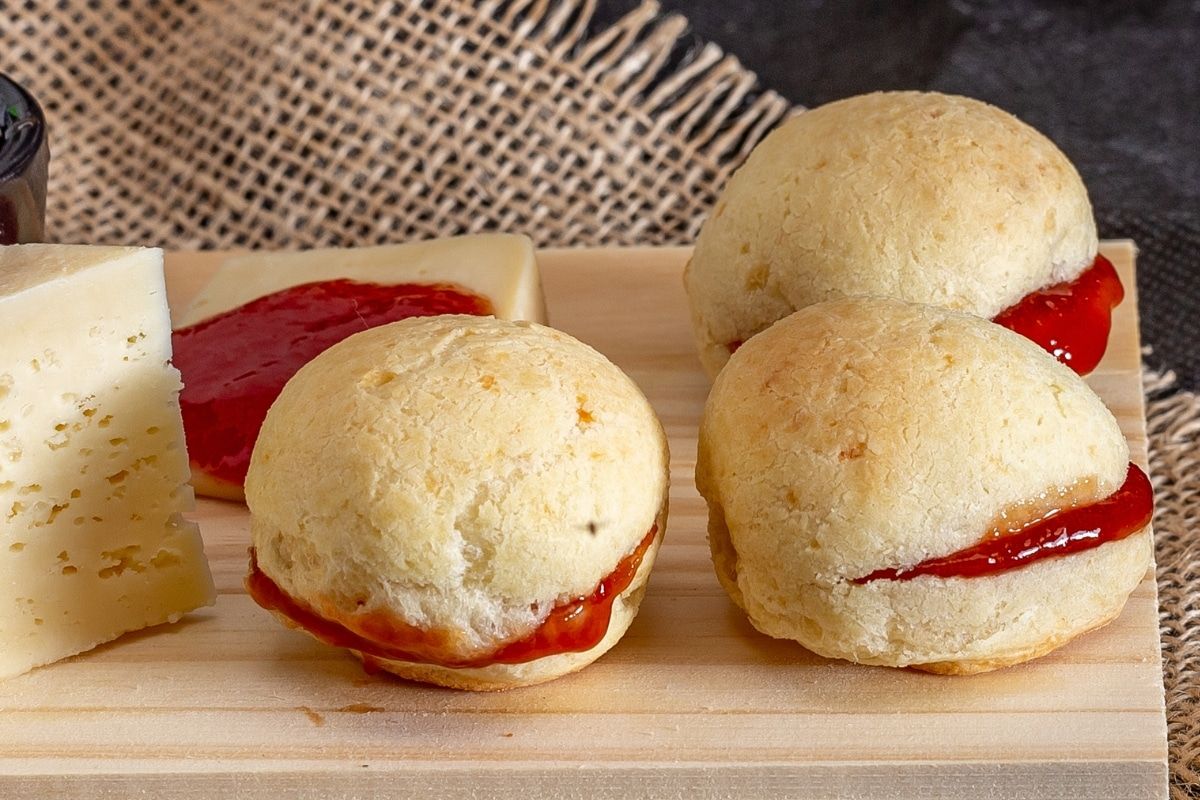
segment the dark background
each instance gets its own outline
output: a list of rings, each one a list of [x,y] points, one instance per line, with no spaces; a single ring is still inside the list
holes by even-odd
[[[1007,109],[1050,136],[1076,164],[1088,187],[1103,238],[1131,237],[1140,245],[1139,286],[1144,342],[1154,347],[1148,363],[1176,370],[1184,387],[1200,388],[1200,184],[1200,1],[1018,0],[1009,3],[972,0],[869,2],[865,0],[777,2],[766,0],[661,0],[664,10],[681,12],[690,20],[695,39],[715,42],[757,73],[763,85],[806,107],[875,89],[931,89],[977,97]],[[636,5],[635,0],[601,0],[593,25],[602,28]]]

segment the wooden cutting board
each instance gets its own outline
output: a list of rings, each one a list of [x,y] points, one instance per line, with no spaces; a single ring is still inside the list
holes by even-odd
[[[641,385],[667,426],[672,452],[671,516],[666,538],[639,617],[622,642],[591,668],[546,685],[499,694],[458,693],[365,674],[353,658],[280,626],[243,593],[248,531],[244,506],[201,499],[197,510],[220,595],[217,606],[0,685],[0,797],[12,799],[49,796],[251,797],[386,796],[405,797],[629,797],[1082,798],[1166,798],[1166,744],[1155,585],[1150,571],[1117,621],[1034,663],[976,677],[945,677],[830,661],[755,632],[722,593],[711,570],[705,538],[705,508],[693,485],[697,425],[708,385],[693,351],[680,277],[687,249],[551,250],[540,254],[552,323],[604,351]],[[1090,381],[1116,414],[1139,464],[1146,461],[1132,243],[1114,241],[1104,246],[1130,293],[1118,311],[1108,355]],[[168,278],[173,306],[181,307],[221,259],[219,254],[180,254],[169,257]]]

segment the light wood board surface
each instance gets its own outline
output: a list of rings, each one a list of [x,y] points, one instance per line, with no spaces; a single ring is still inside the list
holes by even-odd
[[[697,425],[708,385],[694,353],[681,281],[685,249],[549,251],[540,255],[552,324],[604,351],[640,384],[664,421],[672,449],[671,515],[666,538],[639,617],[622,642],[593,666],[551,684],[499,694],[458,693],[365,674],[355,659],[282,627],[250,600],[242,588],[249,539],[244,506],[201,499],[197,511],[220,595],[216,607],[0,684],[0,798],[82,796],[221,797],[629,797],[1082,798],[1166,798],[1166,745],[1155,586],[1151,570],[1115,623],[1031,664],[975,677],[948,677],[833,662],[755,632],[717,586],[705,541],[705,508],[693,485]],[[1140,464],[1146,460],[1132,244],[1118,241],[1104,246],[1127,287],[1106,359],[1090,380],[1118,417]],[[173,307],[181,307],[219,260],[217,253],[169,256],[168,279]]]

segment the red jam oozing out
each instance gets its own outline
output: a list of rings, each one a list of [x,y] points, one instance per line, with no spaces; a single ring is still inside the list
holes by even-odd
[[[1103,255],[1097,255],[1093,265],[1072,281],[1057,284],[1030,294],[995,317],[993,321],[1034,341],[1080,375],[1086,375],[1095,369],[1105,352],[1111,327],[1111,312],[1124,298],[1124,291],[1113,265]],[[726,345],[732,355],[744,342],[735,339]]]
[[[449,284],[406,284],[384,285],[340,279],[299,285],[271,294],[173,333],[174,363],[181,373],[184,385],[180,399],[189,455],[193,464],[212,476],[240,485],[244,480],[253,446],[268,409],[286,383],[299,368],[331,346],[360,331],[405,318],[446,314],[492,315],[492,304],[485,298]]]
[[[623,558],[612,572],[600,582],[591,594],[558,603],[538,628],[522,639],[505,644],[487,655],[464,659],[454,654],[452,633],[442,630],[427,630],[410,625],[387,613],[362,613],[340,622],[325,618],[305,603],[288,595],[258,568],[255,551],[250,549],[250,571],[245,585],[255,601],[266,610],[279,612],[320,640],[331,645],[355,650],[363,654],[368,671],[377,666],[376,658],[430,664],[453,668],[476,668],[496,664],[517,664],[561,653],[586,651],[597,645],[607,633],[614,601],[631,583],[657,532],[655,525],[632,552]]]
[[[993,321],[1034,341],[1080,375],[1086,375],[1095,369],[1105,352],[1111,326],[1111,312],[1124,298],[1124,291],[1113,265],[1103,255],[1098,255],[1092,265],[1072,281],[1058,284],[1032,293],[996,316]]]
[[[1042,559],[1065,556],[1125,538],[1141,530],[1150,522],[1153,511],[1153,489],[1145,473],[1130,463],[1123,485],[1111,495],[1097,502],[1053,512],[1022,527],[998,536],[988,538],[976,545],[946,556],[929,559],[909,568],[882,569],[855,580],[856,585],[878,580],[908,580],[923,575],[946,578],[985,576],[1013,570]]]

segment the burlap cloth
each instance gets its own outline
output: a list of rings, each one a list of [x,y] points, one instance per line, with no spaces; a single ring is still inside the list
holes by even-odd
[[[645,4],[603,32],[589,29],[593,0],[490,2],[227,1],[10,3],[0,0],[0,64],[41,97],[50,120],[52,159],[47,231],[60,241],[159,244],[170,248],[287,247],[366,244],[485,230],[523,231],[542,245],[667,245],[692,241],[719,188],[754,143],[790,109],[779,96],[756,90],[754,76],[716,48],[687,39],[685,21]],[[1200,797],[1200,550],[1191,538],[1200,508],[1200,459],[1193,446],[1200,429],[1200,398],[1171,389],[1171,375],[1147,372],[1151,458],[1157,493],[1157,552],[1173,798]]]

